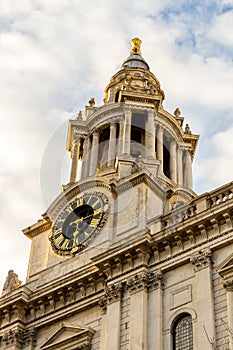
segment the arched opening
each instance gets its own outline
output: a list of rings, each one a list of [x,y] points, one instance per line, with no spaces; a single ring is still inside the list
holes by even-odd
[[[193,350],[193,330],[192,319],[191,315],[187,313],[182,313],[176,320],[173,325],[172,331],[173,341],[173,345],[172,349],[175,350]]]
[[[109,141],[110,133],[110,129],[109,125],[104,125],[100,131],[99,129],[100,135],[99,140],[98,159],[98,166],[97,164],[98,171],[102,171],[106,169],[107,168],[108,156]]]
[[[134,113],[132,114],[131,125],[131,148],[130,152],[133,157],[137,158],[139,155],[144,156],[145,150],[145,121],[146,117],[144,113]]]
[[[115,102],[119,102],[120,92],[121,91],[117,91],[115,95]]]
[[[163,145],[163,169],[164,175],[165,175],[170,178],[170,145],[169,138],[165,135],[164,134]]]

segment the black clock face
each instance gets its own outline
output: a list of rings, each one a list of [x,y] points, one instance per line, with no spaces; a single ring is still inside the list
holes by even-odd
[[[106,197],[99,193],[86,193],[71,202],[59,216],[55,222],[52,229],[52,233],[50,238],[52,247],[55,252],[61,255],[73,254],[79,251],[86,246],[88,242],[92,239],[103,225],[106,220],[106,217],[108,206]]]

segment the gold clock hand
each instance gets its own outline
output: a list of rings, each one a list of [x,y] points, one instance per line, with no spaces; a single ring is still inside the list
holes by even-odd
[[[82,220],[86,220],[85,219],[90,217],[93,216],[98,215],[96,214],[101,213],[101,210],[98,210],[96,211],[92,214],[82,218]]]
[[[79,218],[81,219],[78,219],[74,221],[69,224],[71,226],[75,224],[76,224],[76,227],[80,221],[83,221],[83,218]]]

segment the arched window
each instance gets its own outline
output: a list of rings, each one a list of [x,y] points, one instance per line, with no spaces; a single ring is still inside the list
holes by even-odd
[[[173,350],[193,350],[193,333],[192,318],[190,314],[186,313],[185,313],[181,315],[180,315],[174,324],[172,334],[173,332]]]

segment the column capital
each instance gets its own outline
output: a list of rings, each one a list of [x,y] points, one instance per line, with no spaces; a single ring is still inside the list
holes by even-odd
[[[78,131],[74,131],[73,136],[73,141],[78,141],[81,137],[80,133]]]
[[[111,129],[112,128],[115,126],[116,126],[116,121],[114,120],[110,120],[109,124]]]
[[[22,329],[14,328],[16,329],[11,329],[3,334],[2,340],[6,347],[8,347],[14,345],[22,346],[24,338],[24,330]]]
[[[157,133],[158,132],[163,132],[164,128],[161,124],[156,124]]]
[[[155,289],[162,287],[163,283],[162,282],[163,279],[162,272],[159,270],[155,272],[144,272],[140,274],[137,274],[127,280],[127,288],[130,292],[132,294],[139,292],[143,290],[147,291]]]
[[[147,108],[148,114],[156,115],[155,114],[155,109],[153,108]]]
[[[99,136],[99,132],[98,129],[94,129],[92,132],[93,137],[98,137]]]
[[[223,287],[229,292],[233,292],[233,280],[228,280],[223,282]]]
[[[212,265],[211,256],[211,251],[208,247],[207,249],[202,250],[192,255],[191,255],[190,259],[191,265],[192,263],[195,267],[195,272],[207,267],[209,267]]]
[[[106,287],[104,296],[99,300],[99,304],[102,309],[103,312],[106,312],[107,308],[107,304],[108,305],[117,301],[121,300],[123,285],[122,287],[122,283],[117,283],[119,284],[115,284]]]
[[[129,106],[124,106],[124,112],[132,113],[133,107]]]

